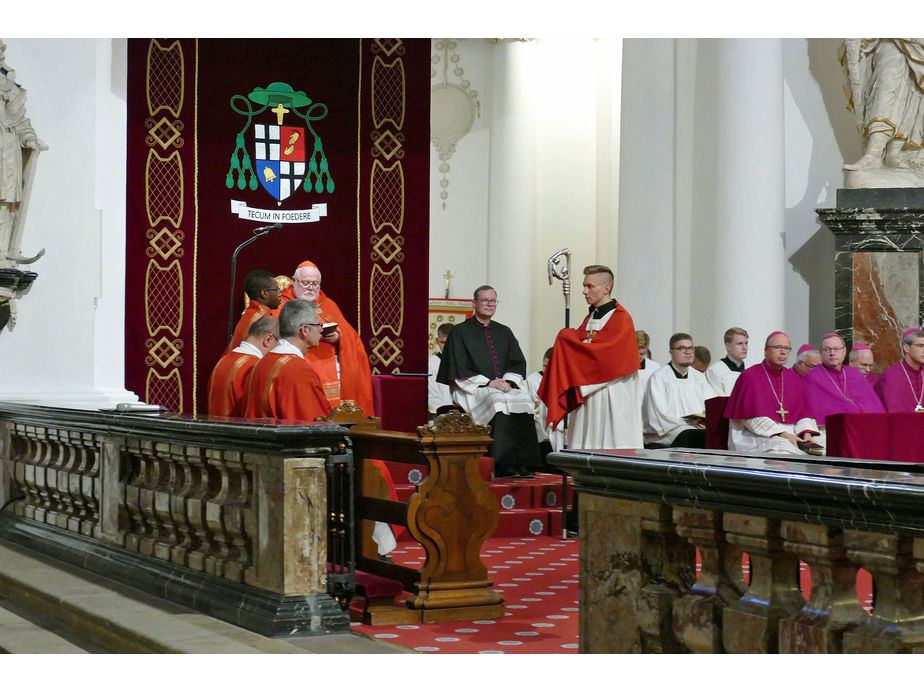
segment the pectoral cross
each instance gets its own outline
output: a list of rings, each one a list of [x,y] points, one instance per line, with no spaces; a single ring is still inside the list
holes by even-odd
[[[450,270],[446,270],[448,271],[442,275],[446,280],[445,289],[445,297],[447,300],[450,296],[450,281],[453,277]]]
[[[780,408],[775,412],[780,415],[781,419],[781,423],[785,423],[785,415],[789,413],[790,412],[784,409],[782,404],[781,402]]]

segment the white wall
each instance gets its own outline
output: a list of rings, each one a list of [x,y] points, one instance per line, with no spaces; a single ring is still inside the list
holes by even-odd
[[[19,302],[19,317],[15,331],[0,333],[0,399],[92,408],[137,399],[124,390],[124,328],[125,40],[87,39],[7,39],[6,60],[28,93],[27,112],[39,137],[50,147],[39,158],[22,244],[24,254],[29,255],[44,247],[47,254],[30,268],[39,274],[30,293]],[[116,69],[112,69],[114,48]]]

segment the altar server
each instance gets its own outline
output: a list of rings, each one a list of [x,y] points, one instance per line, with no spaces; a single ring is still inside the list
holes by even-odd
[[[640,350],[631,316],[611,295],[613,284],[613,272],[605,265],[591,265],[584,268],[583,294],[590,312],[577,329],[567,328],[559,332],[538,393],[548,409],[548,423],[555,426],[570,412],[566,436],[568,449],[640,448],[643,444],[641,413],[641,394],[638,375]]]
[[[707,381],[717,396],[729,396],[739,375],[743,372],[748,351],[749,337],[747,331],[740,327],[731,327],[724,333],[724,343],[726,350],[726,356],[710,365],[705,374]]]
[[[251,371],[263,356],[277,345],[279,337],[278,319],[270,315],[265,315],[251,324],[246,339],[219,360],[210,377],[208,387],[208,412],[210,416],[243,416],[247,393],[247,386]]]
[[[643,400],[644,443],[673,447],[705,448],[705,400],[715,395],[701,372],[692,367],[695,352],[692,337],[685,333],[676,333],[669,339],[669,350],[671,358],[668,364],[654,372],[648,381]]]

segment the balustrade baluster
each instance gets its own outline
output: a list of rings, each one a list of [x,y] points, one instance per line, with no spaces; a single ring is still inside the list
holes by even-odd
[[[728,545],[722,525],[722,513],[683,507],[674,507],[673,516],[679,536],[684,537],[700,551],[701,569],[699,576],[686,595],[677,599],[673,606],[673,626],[676,637],[695,653],[721,653],[725,651],[722,641],[722,620],[725,607],[737,603],[747,586],[741,575],[740,553]],[[730,568],[736,558],[736,570]]]
[[[157,482],[152,492],[152,512],[157,521],[158,533],[153,549],[154,556],[163,560],[170,560],[171,552],[178,542],[178,531],[171,512],[172,500],[181,483],[180,472],[175,458],[182,455],[183,446],[161,443],[156,445],[156,452],[155,465]]]
[[[209,465],[204,450],[200,455],[187,458],[194,476],[194,486],[186,502],[186,510],[192,537],[186,559],[188,567],[204,572],[206,557],[214,552],[218,547],[208,523],[206,510],[208,501],[220,491],[220,477],[217,471]]]
[[[723,522],[727,541],[749,554],[751,564],[750,582],[747,590],[736,603],[724,609],[722,625],[724,649],[729,653],[778,653],[778,627],[780,619],[796,615],[803,608],[805,601],[799,589],[798,578],[798,559],[783,550],[783,541],[780,535],[780,521],[769,518],[730,513],[724,513]]]
[[[785,550],[794,554],[808,565],[811,573],[811,594],[808,602],[798,615],[780,620],[780,653],[838,653],[842,651],[842,640],[844,632],[865,622],[867,616],[856,595],[856,566],[847,558],[842,529],[792,521],[783,521],[781,528]]]
[[[224,509],[234,493],[232,486],[234,482],[233,476],[220,450],[206,450],[206,457],[209,464],[215,468],[220,478],[220,487],[217,493],[206,501],[205,507],[206,513],[206,521],[212,537],[214,546],[210,554],[205,557],[205,572],[216,575],[222,575],[230,553],[229,539],[224,524]]]
[[[924,577],[918,569],[912,553],[913,541],[911,537],[845,529],[844,536],[848,557],[871,573],[875,587],[875,601],[872,616],[861,625],[843,634],[843,652],[848,653],[910,653],[924,649]]]

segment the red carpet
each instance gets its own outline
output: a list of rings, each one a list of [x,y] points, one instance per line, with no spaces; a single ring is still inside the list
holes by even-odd
[[[487,541],[482,548],[482,558],[497,589],[505,598],[506,612],[503,618],[492,620],[371,627],[360,623],[355,607],[362,603],[358,599],[352,608],[354,631],[387,640],[413,650],[446,654],[503,653],[540,654],[551,653],[578,653],[578,540],[563,541],[546,536],[512,538],[496,537]],[[403,542],[390,554],[396,563],[416,567],[423,566],[424,549],[415,542]]]

